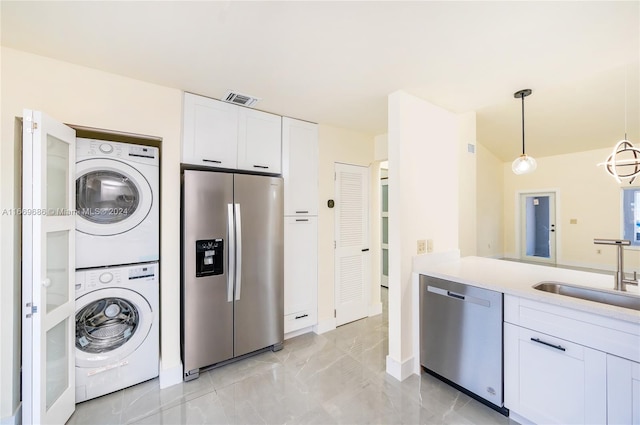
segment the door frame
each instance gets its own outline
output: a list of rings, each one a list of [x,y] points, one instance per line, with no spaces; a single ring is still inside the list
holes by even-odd
[[[366,196],[365,209],[366,223],[363,227],[365,233],[363,240],[367,246],[361,248],[368,250],[362,254],[365,258],[363,268],[363,283],[365,292],[364,296],[364,300],[366,311],[365,315],[356,319],[347,320],[339,324],[337,314],[338,298],[340,289],[338,283],[337,249],[338,231],[340,223],[337,212],[337,208],[333,210],[334,218],[334,252],[333,256],[334,262],[334,268],[333,272],[334,280],[334,292],[333,296],[334,302],[334,318],[336,326],[340,326],[369,316],[369,312],[371,305],[373,282],[371,274],[371,207],[370,194],[371,174],[369,166],[347,163],[336,161],[334,164],[334,196],[338,201],[338,191],[337,168],[340,166],[357,167],[364,171],[366,180],[363,185],[363,192]]]
[[[538,262],[552,264],[558,264],[559,262],[561,226],[558,226],[558,217],[560,217],[560,192],[558,188],[549,188],[551,189],[528,190],[518,190],[515,194],[515,208],[514,227],[516,258],[525,261],[534,261],[526,256],[522,249],[523,237],[523,231],[522,227],[524,224],[522,216],[523,212],[522,208],[521,201],[523,195],[552,195],[554,199],[554,205],[555,239],[554,243],[555,247],[555,251],[550,259],[536,258],[535,261]]]

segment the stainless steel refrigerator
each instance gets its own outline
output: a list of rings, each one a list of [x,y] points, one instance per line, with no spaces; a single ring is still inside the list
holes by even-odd
[[[185,380],[198,378],[200,369],[268,347],[275,351],[281,348],[284,336],[283,241],[283,180],[278,177],[250,175],[186,169],[182,172],[181,297],[182,318],[181,329],[181,345]]]

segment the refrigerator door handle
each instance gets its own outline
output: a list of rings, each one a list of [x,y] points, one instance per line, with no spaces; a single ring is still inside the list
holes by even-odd
[[[235,205],[236,241],[237,248],[236,265],[236,279],[235,296],[235,300],[239,300],[241,293],[241,287],[242,279],[241,281],[242,259],[242,232],[241,217],[240,204],[236,203]]]
[[[228,204],[228,221],[227,225],[228,243],[228,261],[227,268],[228,272],[227,287],[227,302],[233,302],[233,286],[235,275],[235,271],[234,267],[235,263],[235,239],[233,221],[234,212],[232,204]]]

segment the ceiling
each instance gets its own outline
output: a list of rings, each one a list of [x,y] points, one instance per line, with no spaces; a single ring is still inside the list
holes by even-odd
[[[566,2],[543,1],[465,2],[332,2],[138,1],[38,2],[1,0],[1,45],[216,98],[231,89],[262,98],[255,108],[375,135],[387,132],[387,94],[401,89],[455,112],[477,111],[477,140],[504,161],[511,161],[521,150],[521,104],[512,93],[527,87],[534,91],[525,101],[527,153],[537,157],[613,146],[624,135],[626,110],[628,139],[640,145],[640,1]]]

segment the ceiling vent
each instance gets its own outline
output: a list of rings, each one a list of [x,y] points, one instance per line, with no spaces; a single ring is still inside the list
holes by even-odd
[[[233,91],[229,90],[222,99],[227,102],[244,106],[251,107],[255,105],[261,99],[259,98]]]

